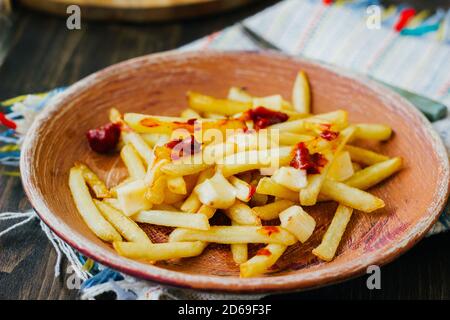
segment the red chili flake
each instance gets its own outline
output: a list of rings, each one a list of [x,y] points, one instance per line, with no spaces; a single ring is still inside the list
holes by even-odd
[[[249,197],[248,197],[249,199],[252,198],[256,191],[256,187],[254,185],[250,185],[249,189],[250,187],[249,193]]]
[[[199,143],[191,134],[191,136],[184,139],[177,139],[170,141],[164,145],[168,148],[169,148],[173,150],[174,149],[175,153],[172,152],[172,157],[178,159],[183,156],[190,155],[197,153],[201,151],[201,143]]]
[[[254,124],[254,127],[256,130],[263,129],[271,125],[287,121],[289,117],[288,115],[282,112],[270,110],[270,109],[261,106],[254,109],[251,109],[245,112],[242,117],[242,120],[252,120]]]
[[[6,117],[3,113],[0,112],[0,123],[9,128],[15,130],[17,127],[16,123],[13,121],[7,118]]]
[[[194,125],[197,120],[196,118],[191,118],[193,119],[188,119],[187,122],[187,124],[192,125]]]
[[[194,127],[195,123],[197,119],[190,119],[185,122],[174,121],[173,124],[174,124],[176,128],[186,129],[187,131],[192,132],[193,132],[195,128],[197,130],[201,129],[198,127]]]
[[[324,130],[320,135],[323,139],[330,141],[334,140],[339,136],[339,132],[336,132],[328,130]]]
[[[398,32],[400,32],[408,23],[414,16],[416,13],[415,9],[411,8],[407,8],[403,10],[402,10],[400,14],[400,16],[394,27],[394,29]]]
[[[142,126],[151,127],[156,127],[160,125],[158,122],[152,119],[146,118],[145,118],[141,120],[140,123]]]
[[[266,248],[261,248],[263,249],[259,249],[256,253],[256,255],[260,255],[269,256],[272,254],[270,250]]]
[[[121,132],[121,128],[120,124],[114,123],[109,123],[96,129],[92,129],[88,131],[86,135],[91,149],[99,153],[107,153],[113,151],[116,147],[119,141],[120,136]]]
[[[320,123],[321,131],[322,129],[320,136],[321,137],[326,140],[330,141],[334,140],[339,136],[339,132],[332,131],[331,128],[331,124],[327,123],[322,123],[321,125]]]
[[[320,168],[326,165],[328,161],[323,155],[319,153],[312,153],[311,155],[304,142],[300,142],[297,146],[294,157],[290,162],[290,166],[299,169],[306,170],[308,174],[316,174],[320,173]]]
[[[171,141],[170,141],[165,144],[165,146],[171,149],[172,149],[177,145],[183,141],[183,139],[176,139]]]
[[[270,236],[275,233],[279,233],[280,231],[278,227],[274,226],[265,226],[260,229],[262,233],[267,234],[269,236]]]

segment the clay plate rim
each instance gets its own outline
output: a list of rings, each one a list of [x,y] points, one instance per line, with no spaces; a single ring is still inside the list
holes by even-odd
[[[426,118],[401,96],[387,88],[371,80],[353,73],[307,60],[293,57],[270,51],[260,52],[240,51],[226,52],[210,51],[208,52],[167,52],[134,58],[103,69],[77,82],[52,100],[45,110],[39,114],[28,132],[23,144],[20,162],[21,177],[25,192],[33,207],[41,219],[56,235],[83,254],[103,264],[127,274],[167,285],[212,292],[233,293],[265,293],[308,289],[342,281],[364,273],[368,265],[382,265],[391,261],[409,249],[420,240],[437,220],[448,198],[450,174],[447,152],[440,138]],[[121,257],[95,244],[86,243],[84,238],[69,228],[54,214],[47,207],[39,191],[33,182],[33,178],[29,169],[33,165],[34,149],[45,123],[50,117],[57,116],[58,111],[66,106],[64,102],[81,90],[86,90],[93,84],[110,75],[130,69],[142,62],[150,63],[163,60],[174,61],[199,57],[222,57],[231,56],[239,58],[251,55],[262,55],[270,59],[286,59],[307,64],[330,71],[342,77],[359,82],[391,104],[402,105],[417,117],[430,137],[439,161],[441,175],[434,201],[423,215],[401,240],[387,248],[383,247],[367,255],[364,260],[358,259],[320,271],[307,271],[301,274],[295,274],[244,279],[237,277],[228,277],[197,275],[168,270]]]

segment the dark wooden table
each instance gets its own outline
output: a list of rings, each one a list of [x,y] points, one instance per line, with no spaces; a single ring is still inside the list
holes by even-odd
[[[0,100],[24,93],[39,92],[59,86],[68,85],[93,72],[120,61],[133,57],[176,48],[248,16],[277,1],[265,0],[256,5],[216,16],[190,21],[148,25],[88,23],[84,20],[81,31],[67,31],[64,19],[34,13],[20,8],[11,16],[9,27],[0,24]],[[450,232],[422,240],[416,247],[394,262],[382,268],[382,290],[367,290],[365,276],[336,285],[301,293],[274,296],[280,298],[309,299],[313,298],[342,299],[450,299]],[[0,299],[77,299],[77,291],[67,289],[64,264],[62,270],[63,277],[55,278],[53,270],[56,258],[56,254],[36,220],[0,238]],[[29,206],[18,177],[2,177],[0,179],[0,212],[27,210]],[[449,6],[449,0],[413,1],[419,7]],[[0,229],[7,225],[0,223]]]

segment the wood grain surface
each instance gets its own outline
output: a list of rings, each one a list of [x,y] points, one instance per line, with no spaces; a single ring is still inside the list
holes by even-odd
[[[201,19],[197,21],[181,22],[169,24],[140,26],[111,24],[86,23],[80,31],[68,31],[65,27],[65,20],[32,13],[25,10],[20,10],[10,17],[10,27],[0,46],[5,58],[0,67],[0,99],[5,99],[22,93],[43,91],[58,86],[67,85],[93,72],[111,64],[136,56],[174,48],[221,28],[257,11],[276,1],[264,1],[259,5],[212,18]],[[321,289],[300,293],[276,296],[271,298],[314,299],[318,298],[359,299],[450,299],[450,257],[448,250],[450,234],[446,233],[423,240],[412,250],[394,262],[382,268],[382,290],[367,290],[365,277]],[[34,222],[13,233],[4,236],[0,241],[0,299],[68,299],[77,297],[77,291],[67,289],[64,278],[54,278],[53,270],[56,254],[37,224]],[[18,178],[12,177],[0,177],[0,211],[26,210],[29,206]],[[432,8],[438,5],[448,6],[448,1],[426,1],[426,4]],[[423,8],[425,1],[414,1]]]
[[[163,21],[186,18],[192,18],[226,11],[249,3],[257,0],[136,0],[132,1],[128,0],[79,0],[75,1],[71,0],[17,0],[21,5],[41,11],[64,16],[66,15],[67,6],[74,4],[80,7],[84,17],[88,19],[99,20],[111,20],[136,22]]]

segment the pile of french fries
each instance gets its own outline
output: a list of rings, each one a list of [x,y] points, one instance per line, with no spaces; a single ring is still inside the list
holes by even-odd
[[[349,124],[347,112],[343,110],[313,115],[310,110],[310,88],[305,72],[299,72],[294,84],[291,103],[279,95],[256,98],[241,88],[231,87],[227,99],[219,99],[194,92],[188,92],[189,108],[184,110],[179,117],[153,116],[131,113],[121,114],[115,108],[110,111],[110,121],[121,125],[120,156],[128,172],[128,178],[109,189],[87,166],[77,163],[70,169],[69,184],[77,209],[89,228],[103,241],[110,242],[118,253],[124,257],[152,262],[163,260],[200,256],[209,243],[230,244],[232,258],[239,267],[241,277],[253,277],[267,273],[289,246],[308,241],[317,226],[315,220],[308,212],[308,207],[323,201],[335,201],[339,204],[320,244],[311,252],[320,259],[328,262],[335,257],[339,244],[354,211],[372,212],[385,206],[383,200],[365,191],[401,169],[402,159],[398,157],[392,158],[351,144],[359,139],[382,141],[390,139],[392,131],[388,126],[380,124]],[[139,224],[147,224],[173,227],[167,243],[153,243]],[[210,220],[216,214],[225,214],[230,221],[229,225],[211,225]],[[261,107],[272,112],[287,121],[273,121],[274,117],[263,117],[255,112]],[[253,257],[249,257],[248,244],[263,244]],[[219,134],[231,133],[220,139]]]

